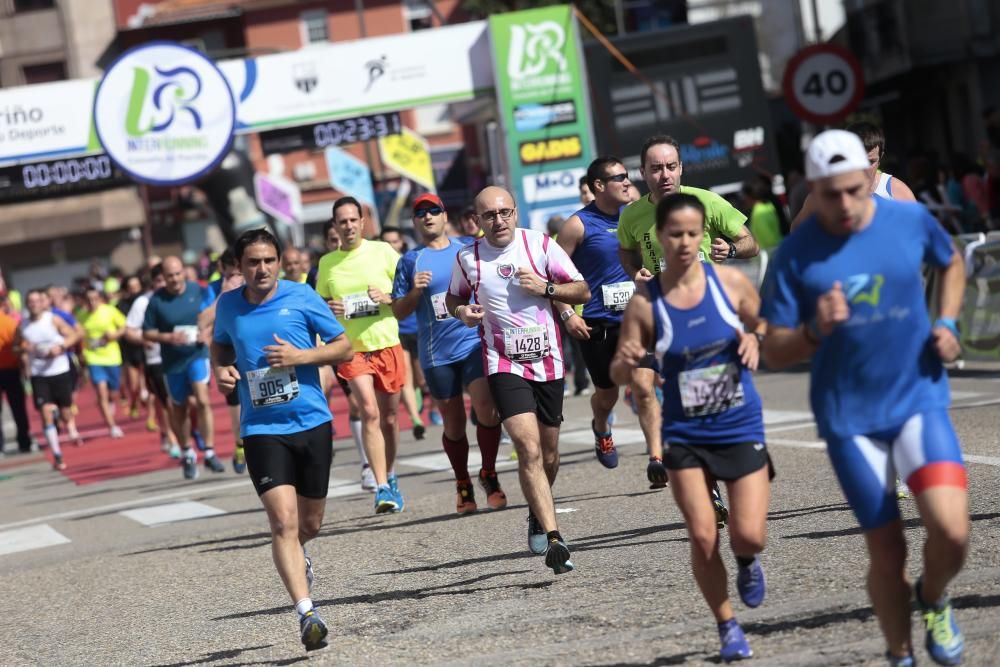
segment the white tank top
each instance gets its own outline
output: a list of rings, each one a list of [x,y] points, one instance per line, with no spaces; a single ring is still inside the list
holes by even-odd
[[[44,356],[48,350],[57,345],[63,345],[64,339],[55,326],[53,313],[47,311],[41,314],[38,320],[25,319],[21,325],[21,335],[23,339],[31,344],[33,348],[29,355],[30,363],[30,374],[34,377],[50,377],[69,372],[70,368],[68,356],[64,353],[52,358]]]
[[[891,184],[892,176],[884,172],[879,172],[879,178],[875,188],[873,194],[884,199],[892,200],[894,198],[891,192]]]

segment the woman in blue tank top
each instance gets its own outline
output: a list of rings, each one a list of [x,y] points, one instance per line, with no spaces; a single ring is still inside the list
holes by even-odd
[[[719,552],[719,534],[709,489],[716,479],[726,482],[731,508],[729,524],[730,543],[739,565],[737,585],[742,601],[751,608],[762,604],[765,592],[764,574],[757,555],[764,548],[772,466],[764,442],[762,407],[750,374],[759,364],[758,332],[765,324],[757,317],[760,299],[753,285],[739,270],[698,262],[698,251],[704,232],[705,209],[697,198],[680,193],[662,199],[656,210],[656,233],[665,253],[666,269],[638,289],[626,310],[617,351],[611,367],[612,379],[624,383],[649,349],[655,352],[664,381],[663,426],[663,452],[651,451],[647,475],[655,485],[668,479],[676,502],[684,516],[691,543],[692,568],[699,587],[717,621],[723,661],[747,658],[753,655],[728,599],[726,570]]]

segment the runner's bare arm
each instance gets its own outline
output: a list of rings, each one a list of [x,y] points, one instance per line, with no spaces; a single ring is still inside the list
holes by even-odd
[[[212,304],[198,314],[197,319],[197,324],[199,332],[199,339],[207,342],[211,340],[212,330],[214,326],[216,311],[216,306],[218,298]]]
[[[905,183],[894,175],[892,178],[892,199],[898,201],[917,201],[916,197],[911,188]]]
[[[74,327],[72,327],[59,318],[53,318],[53,322],[57,330],[64,340],[62,345],[63,351],[72,347],[81,341],[81,337]]]
[[[755,257],[759,254],[759,245],[747,226],[745,224],[732,242],[735,246],[737,259],[747,259]]]
[[[236,360],[235,349],[231,346],[212,341],[210,348],[210,353],[214,374],[218,385],[221,392],[228,395],[234,390],[240,379],[240,375],[234,364]]]
[[[964,261],[962,255],[956,249],[948,266],[938,269],[941,284],[940,293],[940,320],[956,321],[960,313],[966,282]],[[932,333],[935,347],[942,360],[946,362],[954,361],[962,351],[960,342],[951,329],[945,326],[939,325],[934,327]]]
[[[612,380],[617,385],[628,385],[631,381],[632,372],[646,355],[652,344],[653,331],[654,327],[652,309],[648,293],[644,287],[637,285],[636,290],[625,311],[619,336],[618,348],[612,360],[609,371]]]
[[[432,273],[428,271],[422,271],[414,273],[413,280],[413,286],[403,297],[393,300],[391,306],[394,315],[398,320],[402,320],[410,316],[418,307],[420,298],[426,288],[429,284],[432,277]]]
[[[643,267],[639,251],[635,249],[627,249],[620,247],[618,252],[619,256],[619,260],[626,274],[637,283],[644,282],[652,278],[653,274],[647,269]]]
[[[579,246],[583,239],[585,230],[582,222],[577,215],[573,215],[564,223],[560,230],[556,240],[557,244],[571,257]],[[555,300],[554,305],[556,310],[560,315],[565,312],[574,310],[572,306]],[[569,323],[575,319],[571,317],[567,322],[567,328],[569,329]],[[575,334],[573,330],[569,331],[578,337],[579,329],[577,329]],[[585,328],[581,320],[580,324]]]
[[[751,371],[757,370],[760,357],[760,338],[766,330],[766,322],[759,320],[760,296],[750,281],[741,271],[728,267],[716,267],[716,271],[721,280],[724,291],[736,310],[744,329],[738,331],[740,338],[738,353],[744,365]]]

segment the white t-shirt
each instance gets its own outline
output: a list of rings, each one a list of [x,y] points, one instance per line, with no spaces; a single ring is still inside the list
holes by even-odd
[[[64,345],[64,338],[59,332],[54,322],[54,314],[50,311],[46,311],[39,316],[38,321],[27,318],[20,323],[22,338],[33,346],[32,352],[29,356],[30,373],[32,377],[51,377],[70,372],[70,365],[68,356],[64,353],[52,358],[44,356],[50,348]]]
[[[131,329],[137,329],[141,332],[143,329],[145,314],[149,304],[152,294],[148,292],[140,295],[135,299],[126,317],[126,326]],[[158,365],[162,364],[161,352],[159,343],[154,343],[150,344],[144,341],[143,345],[145,356],[146,365]]]
[[[503,248],[493,247],[482,237],[458,252],[449,289],[450,293],[461,298],[471,298],[483,306],[485,313],[480,332],[486,354],[488,374],[509,373],[540,382],[558,380],[564,376],[563,355],[556,313],[551,300],[543,296],[535,296],[520,288],[516,275],[519,268],[529,268],[544,281],[560,284],[584,280],[582,276],[564,250],[546,235],[536,231],[517,228],[511,243]]]

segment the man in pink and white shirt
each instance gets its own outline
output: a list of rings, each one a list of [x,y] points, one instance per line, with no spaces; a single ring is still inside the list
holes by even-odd
[[[553,300],[572,305],[586,303],[590,297],[589,287],[566,253],[549,237],[539,232],[518,228],[517,210],[510,192],[490,186],[478,194],[473,205],[484,236],[459,251],[446,300],[446,311],[470,327],[479,327],[490,389],[502,421],[518,452],[520,485],[529,505],[529,548],[533,553],[546,555],[546,564],[559,574],[573,570],[569,549],[558,531],[551,489],[559,466],[558,439],[562,415],[564,383],[563,353]]]

